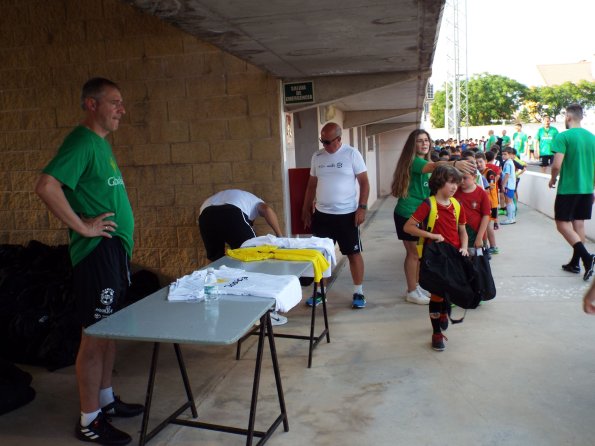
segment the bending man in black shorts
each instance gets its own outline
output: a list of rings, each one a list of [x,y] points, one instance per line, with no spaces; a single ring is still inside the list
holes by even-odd
[[[214,261],[224,256],[226,243],[233,249],[239,248],[244,242],[256,236],[252,226],[254,221],[259,216],[263,216],[278,238],[282,236],[277,216],[273,209],[261,199],[251,193],[237,189],[230,189],[219,192],[205,200],[201,206],[199,220],[199,228],[207,253],[207,257],[210,261]]]

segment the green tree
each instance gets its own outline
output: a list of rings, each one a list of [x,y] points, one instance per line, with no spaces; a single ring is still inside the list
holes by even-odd
[[[520,107],[527,89],[525,85],[504,76],[482,73],[473,76],[468,82],[468,103],[469,126],[488,125],[494,122],[505,121],[513,121],[516,113]],[[445,127],[444,109],[446,102],[446,94],[443,89],[435,93],[435,100],[430,112],[432,125],[439,127]],[[444,100],[438,103],[438,99],[441,92]],[[461,84],[461,89],[465,88],[465,80]]]
[[[556,86],[534,87],[529,88],[518,82],[503,76],[481,73],[472,77],[468,82],[469,114],[469,126],[488,125],[500,121],[513,122],[535,122],[540,121],[542,116],[547,115],[554,119],[571,103],[579,103],[586,109],[595,108],[595,82],[581,81],[576,84],[568,82]],[[444,89],[436,92],[430,111],[430,119],[433,126],[437,128],[446,127],[445,117],[446,93]],[[465,88],[465,82],[461,82],[461,88]],[[460,123],[462,127],[466,123]]]
[[[431,105],[430,112],[430,122],[434,128],[439,128],[446,127],[445,115],[446,99],[446,95],[445,90],[440,90],[434,93],[434,99]]]
[[[525,100],[533,102],[537,104],[537,112],[539,116],[547,115],[554,119],[559,115],[566,106],[572,103],[579,103],[585,108],[591,108],[595,106],[595,82],[581,81],[577,84],[567,82],[556,86],[534,87],[528,90]]]
[[[520,83],[504,76],[483,73],[473,76],[469,81],[469,115],[470,125],[474,126],[481,125],[488,125],[496,121],[510,121],[514,120],[514,116],[522,103],[527,87]]]

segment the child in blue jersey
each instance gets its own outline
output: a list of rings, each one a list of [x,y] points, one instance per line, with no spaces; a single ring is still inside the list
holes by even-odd
[[[516,207],[514,203],[514,199],[516,187],[516,171],[514,163],[514,152],[512,148],[507,148],[503,150],[502,156],[504,164],[502,170],[502,189],[504,193],[506,204],[507,219],[499,223],[502,225],[507,225],[516,223]]]

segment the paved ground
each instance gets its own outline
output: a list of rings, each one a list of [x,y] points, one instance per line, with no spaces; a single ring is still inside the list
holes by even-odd
[[[559,266],[569,259],[570,249],[556,232],[552,220],[521,205],[517,224],[497,231],[501,253],[491,260],[499,295],[494,300],[469,313],[463,325],[449,328],[447,350],[440,353],[430,350],[431,332],[427,307],[408,304],[402,298],[405,290],[403,270],[404,250],[396,239],[392,218],[393,198],[379,201],[369,215],[370,222],[363,234],[366,268],[365,292],[370,304],[364,311],[350,310],[351,281],[348,268],[341,269],[328,295],[332,343],[320,345],[315,352],[313,368],[306,369],[307,346],[304,341],[277,339],[291,431],[277,431],[268,443],[272,445],[423,445],[498,446],[503,445],[578,446],[595,445],[595,342],[595,318],[582,314],[581,299],[587,287],[580,277],[563,272]],[[71,435],[78,410],[73,366],[55,372],[26,368],[33,373],[37,399],[26,407],[0,417],[0,445],[71,445],[80,444]],[[242,360],[235,362],[233,348],[184,348],[200,415],[206,421],[246,425],[255,347],[245,348]],[[116,390],[127,400],[143,401],[150,355],[150,345],[122,343],[116,367]],[[244,445],[242,437],[170,426],[149,444],[158,445]],[[172,352],[164,348],[157,384],[155,416],[177,406],[183,394]],[[271,418],[276,405],[269,359],[266,355],[257,423],[261,428]],[[289,312],[290,321],[282,330],[306,333],[309,315],[303,306]],[[116,425],[137,437],[141,418],[114,421]]]

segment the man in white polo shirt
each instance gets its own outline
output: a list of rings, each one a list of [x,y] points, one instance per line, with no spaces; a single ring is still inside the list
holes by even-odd
[[[312,234],[319,237],[327,237],[338,243],[342,254],[348,257],[354,288],[352,308],[360,309],[366,306],[363,290],[364,266],[359,229],[360,225],[365,221],[369,191],[369,183],[365,163],[360,153],[352,147],[341,142],[342,129],[337,123],[327,123],[321,130],[321,142],[324,147],[312,156],[310,176],[307,186],[302,213],[302,219],[306,228],[312,226]],[[307,304],[311,306],[320,304],[320,298],[316,296],[308,299]],[[356,190],[359,184],[359,198]]]

